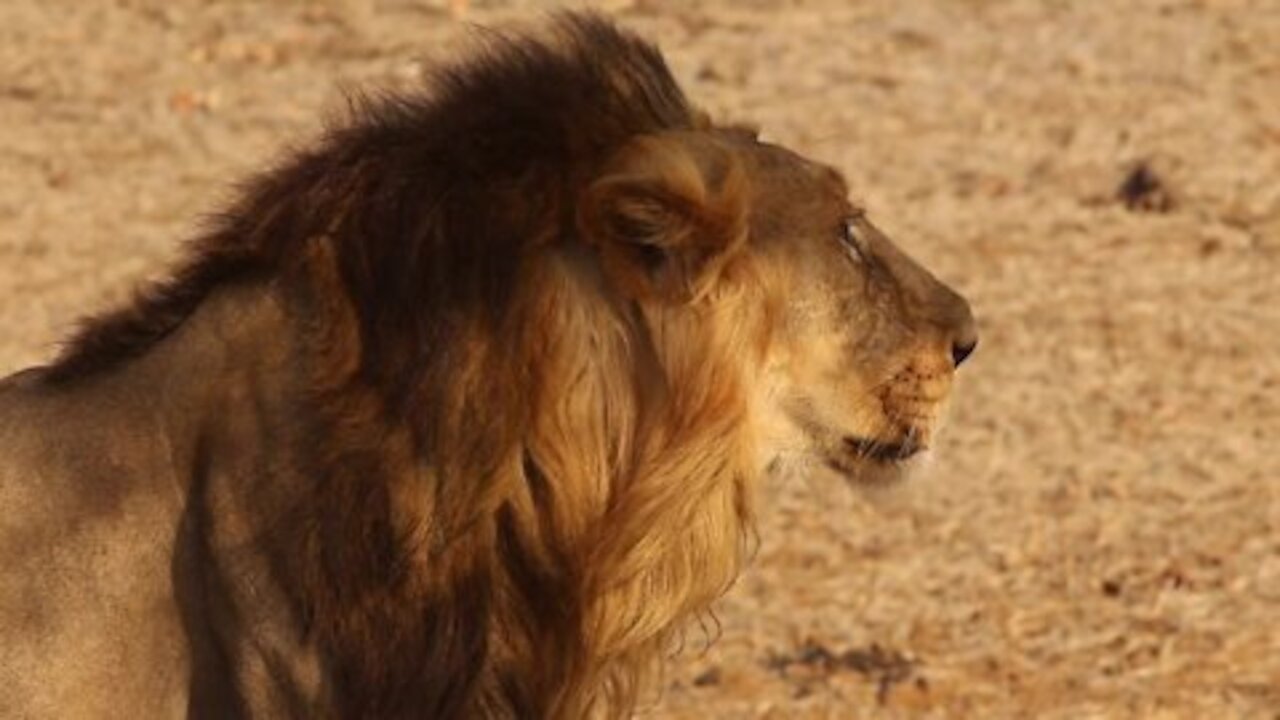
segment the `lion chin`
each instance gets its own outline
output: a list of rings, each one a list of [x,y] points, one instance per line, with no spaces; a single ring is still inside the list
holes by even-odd
[[[922,467],[929,462],[930,456],[928,449],[920,449],[912,452],[908,455],[896,448],[887,448],[884,455],[870,456],[856,452],[853,457],[844,456],[834,459],[828,458],[824,462],[825,469],[836,475],[851,487],[858,490],[891,488],[899,485],[917,474]]]
[[[765,463],[764,474],[776,481],[806,476],[812,479],[824,479],[857,491],[894,489],[919,474],[933,459],[933,452],[927,447],[914,447],[863,440],[850,440],[846,447],[831,451],[809,450],[801,452],[782,452],[772,455]]]

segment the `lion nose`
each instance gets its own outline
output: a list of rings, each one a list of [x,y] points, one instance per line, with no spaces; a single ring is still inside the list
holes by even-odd
[[[957,368],[972,355],[978,344],[977,324],[968,302],[957,296],[958,302],[954,305],[952,314],[950,338],[953,366]]]

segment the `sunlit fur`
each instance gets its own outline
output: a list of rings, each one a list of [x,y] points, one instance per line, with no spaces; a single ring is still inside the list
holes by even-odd
[[[248,401],[287,409],[288,427],[267,427],[280,442],[244,491],[263,509],[227,524],[249,523],[235,551],[263,558],[263,576],[239,576],[215,539],[202,538],[231,611],[213,620],[222,639],[302,628],[297,644],[315,662],[268,658],[232,667],[239,707],[270,716],[571,718],[628,715],[679,631],[726,590],[741,570],[753,518],[753,487],[767,462],[784,448],[776,429],[787,424],[814,453],[864,426],[886,438],[897,418],[871,392],[918,359],[951,347],[942,323],[902,309],[938,296],[931,277],[905,284],[906,265],[847,266],[834,232],[850,208],[839,176],[735,128],[716,127],[686,101],[654,48],[594,17],[570,15],[543,39],[497,39],[468,64],[440,72],[428,93],[366,102],[349,124],[254,183],[172,276],[129,306],[90,322],[40,381],[67,388],[118,371],[171,335],[208,300],[248,286],[279,297],[289,325],[262,343],[287,361],[283,396]],[[287,610],[247,613],[260,585],[283,588]],[[887,300],[872,302],[871,285],[882,282]]]

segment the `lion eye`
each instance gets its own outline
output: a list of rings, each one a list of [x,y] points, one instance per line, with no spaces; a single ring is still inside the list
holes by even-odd
[[[860,263],[866,261],[866,255],[865,244],[859,229],[856,226],[856,218],[849,218],[842,221],[841,234],[841,240],[852,260]]]

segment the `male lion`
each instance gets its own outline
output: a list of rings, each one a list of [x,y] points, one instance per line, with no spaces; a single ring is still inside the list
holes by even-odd
[[[929,443],[937,409],[977,336],[967,303],[906,257],[850,203],[840,174],[736,128],[716,126],[686,101],[655,48],[592,16],[567,15],[545,37],[496,41],[468,64],[441,72],[424,94],[373,101],[347,125],[258,180],[165,281],[85,327],[55,362],[0,383],[0,717],[139,717],[560,718],[626,714],[681,622],[706,609],[740,572],[758,477],[783,450],[815,457],[817,470],[857,481],[883,481]]]

